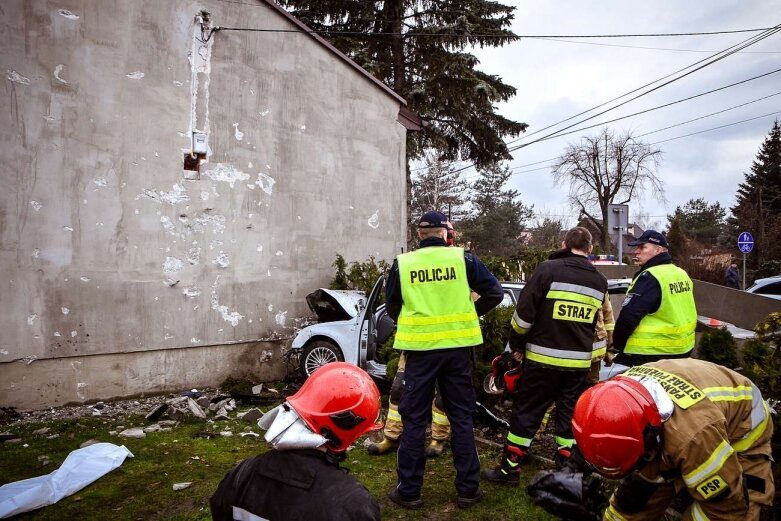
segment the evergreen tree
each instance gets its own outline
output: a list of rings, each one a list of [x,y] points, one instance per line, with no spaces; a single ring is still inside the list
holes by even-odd
[[[744,174],[744,182],[739,185],[735,206],[731,208],[732,216],[733,232],[748,231],[754,235],[755,241],[754,251],[749,257],[749,261],[755,269],[764,261],[781,258],[781,128],[776,120],[752,164],[750,173]]]
[[[427,211],[436,210],[446,214],[450,217],[451,222],[462,221],[467,215],[468,211],[466,207],[469,186],[466,180],[461,177],[452,164],[438,160],[433,152],[429,151],[425,156],[424,166],[419,170],[413,173],[412,179],[411,200],[409,207],[410,236],[415,237],[415,225],[418,218]]]
[[[668,224],[671,230],[675,221],[688,238],[698,242],[700,246],[709,247],[726,244],[729,239],[727,231],[726,218],[726,210],[717,202],[710,204],[703,198],[691,199],[683,206],[678,206],[673,214],[667,216]]]
[[[687,238],[683,230],[682,222],[682,216],[677,212],[672,216],[668,216],[669,226],[666,235],[667,241],[668,241],[670,254],[677,260],[681,261],[685,259],[687,251]]]
[[[520,193],[515,190],[507,190],[503,189],[511,174],[509,167],[496,164],[479,170],[479,177],[472,187],[472,196],[470,200],[472,208],[471,215],[456,225],[462,240],[468,242],[473,250],[480,255],[510,256],[518,253],[520,249],[520,235],[524,231],[526,221],[532,217],[533,208],[525,206],[519,199]]]

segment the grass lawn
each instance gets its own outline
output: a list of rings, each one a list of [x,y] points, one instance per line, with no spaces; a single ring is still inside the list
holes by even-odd
[[[0,431],[10,431],[22,438],[20,443],[0,443],[0,485],[49,473],[58,467],[69,453],[90,439],[126,446],[136,457],[126,459],[122,466],[85,488],[53,505],[20,515],[17,519],[54,520],[109,519],[113,521],[158,520],[210,520],[208,500],[222,478],[233,465],[243,459],[269,449],[261,437],[239,437],[239,433],[248,429],[263,434],[257,427],[234,419],[213,423],[193,420],[182,422],[168,432],[154,432],[141,439],[123,439],[108,433],[123,428],[147,426],[148,422],[140,415],[129,414],[123,417],[94,417],[19,425],[0,425]],[[360,441],[348,453],[343,465],[364,484],[380,503],[384,519],[423,519],[548,520],[557,519],[532,505],[522,489],[537,469],[534,464],[530,465],[519,488],[508,488],[486,483],[482,485],[486,495],[482,502],[467,510],[456,508],[453,481],[455,474],[449,449],[440,458],[428,461],[423,491],[424,508],[416,512],[399,508],[386,499],[386,491],[395,484],[395,453],[381,456],[369,456]],[[494,449],[480,449],[483,467],[494,465],[500,453]],[[193,482],[190,488],[173,492],[173,483]],[[49,427],[50,431],[41,437],[31,434],[42,427]],[[233,437],[218,436],[220,431],[233,431]],[[47,456],[51,463],[44,466],[38,456]]]

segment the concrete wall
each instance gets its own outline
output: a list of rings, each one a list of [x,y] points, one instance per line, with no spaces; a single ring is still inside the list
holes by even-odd
[[[121,0],[5,0],[0,6],[0,32],[3,38],[0,125],[0,303],[0,404],[25,408],[214,384],[241,368],[253,368],[256,379],[270,379],[282,375],[281,350],[294,318],[309,314],[303,296],[329,281],[336,252],[353,261],[373,255],[389,260],[403,246],[405,130],[396,120],[401,103],[307,34],[217,31],[206,44],[197,44],[194,17],[203,9],[211,13],[211,25],[291,30],[296,26],[264,2]],[[182,170],[184,153],[191,150],[193,129],[207,132],[209,155],[199,174]]]

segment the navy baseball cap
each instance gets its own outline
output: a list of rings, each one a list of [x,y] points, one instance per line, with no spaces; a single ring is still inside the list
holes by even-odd
[[[449,228],[449,220],[447,216],[440,212],[434,211],[430,211],[423,214],[418,223],[418,228]]]
[[[663,234],[654,230],[647,230],[638,238],[628,243],[629,246],[638,246],[645,243],[649,243],[667,248],[670,248],[667,241]]]

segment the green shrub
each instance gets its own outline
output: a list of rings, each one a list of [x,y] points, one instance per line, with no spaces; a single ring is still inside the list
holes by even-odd
[[[387,272],[390,266],[385,260],[376,261],[374,257],[370,256],[367,260],[362,262],[354,261],[348,264],[341,254],[337,254],[336,259],[332,265],[335,269],[335,275],[329,286],[330,289],[341,290],[361,290],[368,296],[377,280],[379,276]]]
[[[737,345],[732,334],[724,327],[707,331],[702,336],[698,348],[698,358],[705,360],[730,368],[735,368],[739,366],[737,354]]]

